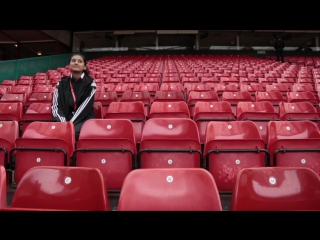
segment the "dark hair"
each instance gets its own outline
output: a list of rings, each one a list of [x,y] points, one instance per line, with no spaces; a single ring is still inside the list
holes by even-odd
[[[89,69],[87,65],[87,61],[84,55],[83,55],[79,53],[76,53],[72,54],[69,60],[69,64],[70,63],[73,56],[79,56],[83,59],[84,63],[85,67],[86,65],[86,70],[82,71],[86,74],[85,75],[89,76],[90,74],[90,73]]]

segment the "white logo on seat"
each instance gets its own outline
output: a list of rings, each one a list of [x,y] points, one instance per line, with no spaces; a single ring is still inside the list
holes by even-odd
[[[274,177],[270,177],[269,180],[270,184],[274,184],[272,185],[276,184],[276,179]]]
[[[171,176],[167,176],[167,180],[166,178],[167,182],[172,182],[173,181],[173,177]]]
[[[66,177],[65,179],[65,183],[68,184],[72,183],[71,182],[71,178],[70,177]]]

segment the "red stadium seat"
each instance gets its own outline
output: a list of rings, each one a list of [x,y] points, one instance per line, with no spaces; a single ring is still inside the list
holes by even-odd
[[[279,104],[280,121],[294,121],[299,120],[297,121],[308,120],[317,122],[320,121],[320,113],[316,111],[315,107],[309,102],[293,102],[291,103],[283,102]]]
[[[0,165],[0,210],[7,207],[7,183],[6,178],[7,180],[6,170],[4,166],[2,165]]]
[[[150,93],[147,91],[135,92],[127,91],[123,93],[122,98],[120,101],[123,102],[132,102],[139,101],[143,102],[145,110],[145,114],[147,118],[148,117],[150,109],[151,100]]]
[[[179,80],[178,78],[178,82],[166,82],[162,81],[164,82],[162,83],[159,90],[162,91],[182,91],[180,92],[184,93],[184,89],[183,85],[179,82]]]
[[[0,161],[0,165],[7,167],[6,165],[9,163],[9,158],[11,149],[15,147],[15,140],[20,137],[19,136],[19,123],[16,121],[0,121],[0,149],[3,154],[1,153]]]
[[[103,111],[103,107],[101,103],[99,102],[94,102],[93,107],[94,113],[96,118],[98,119],[102,119],[104,118]]]
[[[320,175],[320,133],[316,124],[310,121],[270,121],[268,124],[268,150],[270,154],[270,162],[271,166],[288,167],[306,167],[310,168]]]
[[[319,100],[312,92],[308,91],[304,92],[287,92],[287,102],[293,103],[294,102],[309,102],[315,107],[319,105]]]
[[[25,113],[23,113],[20,126],[21,126],[21,131],[22,135],[23,133],[26,128],[31,122],[38,121],[46,122],[49,121],[53,121],[52,108],[52,103],[32,103],[27,109]]]
[[[205,102],[218,102],[219,100],[219,98],[216,92],[214,91],[203,91],[205,92],[199,91],[191,91],[190,93],[189,91],[187,103],[188,105],[191,118],[193,118],[194,114],[194,109],[196,102],[200,101]]]
[[[271,91],[269,92],[256,92],[255,95],[255,100],[256,102],[267,101],[271,103],[274,107],[276,112],[279,113],[279,103],[281,102],[285,102],[286,100],[283,95],[282,95],[280,91]]]
[[[202,153],[198,130],[195,122],[188,118],[154,118],[148,120],[143,128],[140,147],[137,159],[138,163],[137,167],[142,168],[159,168],[163,167],[172,168],[181,167],[179,168],[190,167],[200,167],[203,165],[202,160]]]
[[[118,211],[222,211],[222,207],[218,191],[214,179],[206,170],[199,168],[182,168],[170,169],[166,168],[164,169],[137,169],[128,174],[125,180],[120,194],[118,206]]]
[[[26,107],[27,108],[30,104],[35,103],[52,103],[53,93],[51,92],[33,92],[26,101],[25,105]]]
[[[184,96],[183,92],[178,90],[171,90],[173,91],[168,90],[160,91],[162,90],[158,91],[157,91],[154,98],[154,102],[165,102],[180,101],[184,101]]]
[[[149,115],[149,119],[156,118],[190,118],[190,115],[187,103],[183,101],[179,101],[161,102],[155,101],[157,102],[153,102],[151,106]]]
[[[105,116],[105,119],[129,119],[133,124],[135,132],[135,138],[138,145],[140,144],[142,131],[144,127],[147,118],[145,114],[145,110],[143,102],[139,101],[131,102],[123,102],[119,101],[121,102],[112,102],[109,106],[108,111]]]
[[[211,121],[236,121],[236,117],[232,111],[231,104],[225,101],[215,102],[205,102],[199,101],[195,103],[194,114],[193,120],[196,122],[198,128],[201,144],[203,145],[205,141],[205,137],[207,124]]]
[[[137,151],[136,147],[135,134],[132,122],[128,119],[90,119],[83,124],[76,146],[74,156],[76,161],[75,165],[79,167],[92,167],[97,168],[102,172],[104,179],[109,191],[120,191],[124,179],[129,172],[135,168]]]
[[[82,167],[62,167],[38,166],[40,167],[35,167],[26,172],[16,190],[12,200],[11,206],[6,209],[8,211],[26,210],[33,211],[39,209],[43,211],[47,210],[78,211],[106,211],[110,210],[109,202],[105,184],[101,173],[98,169]]]
[[[104,118],[106,113],[107,113],[109,105],[113,102],[117,102],[118,101],[117,97],[117,93],[113,91],[109,91],[111,92],[96,92],[94,98],[94,102],[100,102],[102,105],[102,115]]]
[[[71,160],[75,147],[75,137],[74,126],[72,122],[39,122],[35,121],[30,123],[25,130],[21,138],[16,139],[15,146],[10,157],[10,167],[13,172],[14,170],[14,182],[18,185],[25,172],[31,168],[37,166],[70,166]],[[15,185],[11,184],[13,187],[17,187]],[[13,157],[15,157],[15,161],[13,161]]]
[[[23,110],[23,104],[20,102],[0,102],[0,121],[15,121],[20,122],[22,118]]]
[[[237,120],[240,121],[249,121],[247,120],[254,122],[257,126],[259,130],[261,136],[266,145],[267,143],[267,126],[269,121],[278,121],[280,120],[279,115],[275,110],[273,106],[270,102],[266,101],[262,101],[260,102],[256,102],[252,103],[248,102],[239,102],[237,106]]]
[[[238,102],[253,102],[253,100],[250,93],[247,91],[240,91],[238,92],[223,92],[221,97],[222,101],[226,101],[230,103],[234,114],[237,116],[237,111],[236,113],[237,107]]]
[[[21,102],[24,106],[26,103],[27,97],[25,93],[17,93],[7,92],[3,94],[0,100],[2,102],[11,102],[9,103],[15,102],[13,103],[17,102]]]
[[[206,129],[206,139],[205,139],[203,155],[206,162],[206,168],[213,176],[216,182],[219,191],[228,193],[232,192],[237,174],[242,168],[258,167],[269,166],[269,154],[265,147],[265,143],[262,139],[257,126],[251,121],[231,121],[229,122],[209,122]]]
[[[240,170],[238,174],[232,196],[231,206],[230,210],[233,211],[320,211],[320,180],[318,175],[313,171],[311,169],[299,167],[263,167],[261,168],[249,168]]]

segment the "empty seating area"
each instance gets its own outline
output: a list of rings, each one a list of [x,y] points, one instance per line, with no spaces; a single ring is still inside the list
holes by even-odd
[[[247,210],[320,210],[320,142],[320,69],[319,60],[315,56],[311,65],[309,58],[303,62],[292,57],[284,63],[248,56],[208,55],[147,55],[142,56],[107,56],[89,60],[88,68],[97,85],[97,90],[94,101],[95,119],[88,120],[83,126],[78,140],[74,139],[74,127],[72,123],[53,122],[51,108],[53,91],[60,78],[71,74],[68,66],[37,73],[32,76],[22,76],[16,80],[4,80],[0,85],[0,149],[2,153],[0,161],[0,180],[0,199],[9,187],[14,193],[11,205],[1,198],[1,207],[4,211],[53,210],[116,210],[120,211],[133,210],[179,211],[192,210],[198,211]],[[82,200],[73,206],[71,202],[89,192]],[[66,196],[66,202],[61,205],[59,191]],[[265,198],[257,200],[253,194],[262,194]],[[48,200],[45,205],[35,195]],[[110,198],[116,197],[115,203],[110,202]],[[243,182],[244,177],[248,183],[247,188]],[[33,194],[22,195],[26,191]],[[48,194],[51,190],[52,200]]]

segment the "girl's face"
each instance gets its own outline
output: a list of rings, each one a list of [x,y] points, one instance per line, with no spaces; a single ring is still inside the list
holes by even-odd
[[[74,72],[84,72],[82,71],[86,70],[86,66],[84,61],[82,57],[79,55],[75,55],[71,58],[70,63],[70,70]]]

